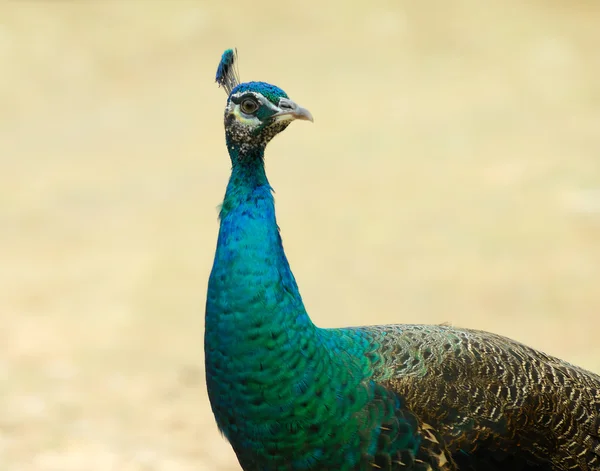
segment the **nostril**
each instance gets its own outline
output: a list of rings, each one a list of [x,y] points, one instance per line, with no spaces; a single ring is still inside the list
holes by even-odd
[[[293,104],[290,102],[286,100],[280,100],[279,105],[280,108],[290,110],[294,108]]]

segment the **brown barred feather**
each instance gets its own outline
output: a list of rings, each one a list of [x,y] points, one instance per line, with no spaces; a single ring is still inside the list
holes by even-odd
[[[532,469],[600,471],[600,376],[504,337],[486,332],[454,328],[448,326],[398,325],[359,328],[371,335],[382,363],[377,368],[377,380],[396,392],[406,401],[405,405],[419,419],[422,439],[421,458],[434,465],[429,469],[450,470],[484,470]]]

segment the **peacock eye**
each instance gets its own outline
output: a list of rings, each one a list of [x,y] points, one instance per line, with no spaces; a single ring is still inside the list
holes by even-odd
[[[248,98],[242,101],[240,106],[243,113],[248,114],[253,114],[258,108],[259,107],[257,102],[253,99]]]

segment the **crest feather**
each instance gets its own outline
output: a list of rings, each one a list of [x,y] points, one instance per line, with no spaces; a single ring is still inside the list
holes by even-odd
[[[228,49],[223,54],[216,73],[216,81],[218,85],[223,87],[227,93],[229,95],[233,89],[240,83],[239,74],[237,68],[237,49]]]

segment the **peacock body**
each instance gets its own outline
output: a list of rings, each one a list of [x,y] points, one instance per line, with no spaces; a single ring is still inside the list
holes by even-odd
[[[292,101],[282,89],[263,82],[239,83],[233,50],[227,50],[220,62],[216,80],[229,93],[225,113],[225,136],[233,168],[220,213],[220,227],[213,268],[209,280],[206,308],[205,363],[208,394],[218,426],[231,444],[244,471],[292,470],[476,470],[600,470],[600,377],[504,337],[489,333],[440,325],[394,325],[333,329],[320,329],[311,322],[286,258],[276,220],[272,189],[265,174],[264,155],[267,143],[296,119],[313,120],[309,112]]]

